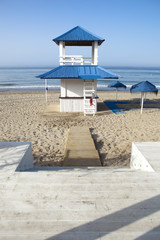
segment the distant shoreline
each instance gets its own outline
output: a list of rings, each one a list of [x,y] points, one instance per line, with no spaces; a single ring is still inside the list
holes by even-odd
[[[40,93],[45,92],[45,89],[23,89],[25,90],[19,89],[12,89],[14,90],[10,89],[2,90],[0,88],[0,93],[4,93],[2,92],[7,93],[7,92],[14,93],[14,92],[17,93]],[[116,92],[116,90],[112,88],[107,88],[109,89],[98,89],[97,92]],[[59,90],[57,89],[50,89],[49,88],[48,93],[55,92],[59,92],[60,94],[60,88]],[[122,89],[120,89],[117,91],[122,92],[129,92],[129,88],[125,89],[120,90]]]
[[[139,66],[109,66],[101,65],[100,63],[100,67],[101,66],[108,69],[123,69],[127,70],[125,69],[138,70],[136,69],[143,70],[159,70],[160,72],[160,66],[158,67],[159,66],[155,67],[152,67],[148,66],[150,67],[141,66],[143,67]],[[6,70],[11,69],[52,69],[60,65],[58,65],[57,63],[57,65],[49,66],[0,66],[0,70],[3,69],[1,70],[8,69]]]

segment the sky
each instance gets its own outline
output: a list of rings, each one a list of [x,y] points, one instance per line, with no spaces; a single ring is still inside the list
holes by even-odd
[[[104,66],[160,67],[160,0],[83,0],[79,1],[75,0],[0,0],[0,67],[40,67],[55,66],[59,65],[59,47],[51,40],[78,25],[99,36],[105,39],[98,51],[99,58],[99,65]],[[84,47],[78,48],[70,47],[66,47],[66,54],[82,54],[85,56],[91,56],[91,47]]]

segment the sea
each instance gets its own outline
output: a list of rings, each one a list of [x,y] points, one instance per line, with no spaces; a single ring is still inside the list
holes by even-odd
[[[45,89],[44,80],[37,78],[36,76],[49,71],[55,67],[19,67],[11,68],[0,68],[0,91],[41,91]],[[160,91],[160,68],[146,68],[126,67],[103,67],[114,73],[118,74],[119,78],[119,81],[126,85],[127,87],[126,91],[128,91],[131,86],[142,81],[148,81],[154,84]],[[100,91],[110,91],[114,89],[107,86],[116,80],[110,79],[102,80],[102,79],[97,81],[97,89]],[[51,79],[47,81],[48,87],[48,91],[53,90],[60,90],[60,79]]]

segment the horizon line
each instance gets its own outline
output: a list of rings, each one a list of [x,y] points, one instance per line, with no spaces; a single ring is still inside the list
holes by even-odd
[[[147,66],[127,65],[128,66],[122,65],[103,65],[105,64],[101,65],[102,67],[113,68],[121,68],[121,69],[126,68],[135,69],[133,68],[146,69],[160,69],[160,66]],[[11,65],[13,66],[0,66],[0,69],[13,69],[18,68],[16,69],[31,68],[50,68],[52,69],[60,65],[52,65],[54,66],[48,65],[39,65],[31,66],[27,65],[21,66],[15,66]]]

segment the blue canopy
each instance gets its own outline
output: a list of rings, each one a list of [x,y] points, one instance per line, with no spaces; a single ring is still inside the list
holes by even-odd
[[[116,81],[108,85],[108,87],[121,88],[126,88],[126,85],[125,85],[118,81]]]
[[[92,42],[97,41],[98,41],[98,45],[101,45],[103,41],[105,41],[106,40],[102,38],[91,33],[85,29],[79,26],[76,26],[76,27],[70,30],[56,38],[53,39],[54,42],[59,45],[60,40],[61,41],[65,41],[65,45],[68,46],[92,46]]]
[[[118,79],[118,75],[111,72],[103,68],[96,65],[62,65],[58,67],[53,69],[50,71],[35,77],[37,77],[43,79]]]
[[[138,92],[153,92],[157,94],[158,92],[158,90],[155,85],[154,85],[148,81],[144,81],[142,82],[141,82],[132,86],[130,90],[131,93]]]

